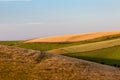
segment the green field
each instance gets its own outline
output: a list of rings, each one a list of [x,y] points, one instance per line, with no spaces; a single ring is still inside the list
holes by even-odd
[[[19,42],[21,41],[0,41],[0,45],[7,45],[11,46],[15,45]]]
[[[112,47],[103,49],[97,50],[86,52],[73,53],[63,54],[63,55],[77,58],[86,60],[100,63],[109,65],[114,66],[120,67],[120,46],[114,46],[116,47]]]
[[[68,43],[24,43],[17,46],[20,47],[24,48],[37,50],[44,51],[55,49],[65,47],[72,45],[74,44]]]

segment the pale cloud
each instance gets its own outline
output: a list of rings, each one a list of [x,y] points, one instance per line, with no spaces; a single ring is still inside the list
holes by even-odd
[[[33,1],[31,0],[0,0],[0,1],[4,2],[15,1]]]

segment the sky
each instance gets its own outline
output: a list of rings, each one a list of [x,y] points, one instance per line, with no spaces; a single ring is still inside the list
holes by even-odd
[[[0,0],[0,40],[23,40],[35,38],[40,37],[44,37],[57,35],[72,34],[81,33],[94,32],[107,31],[120,30],[120,0]]]

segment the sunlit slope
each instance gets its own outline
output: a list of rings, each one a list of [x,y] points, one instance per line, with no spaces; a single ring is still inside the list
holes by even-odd
[[[72,46],[68,47],[61,48],[48,51],[48,52],[53,53],[60,54],[69,53],[82,52],[91,51],[105,48],[116,46],[120,45],[120,38],[118,39],[116,39],[104,41],[92,43],[85,44]]]
[[[68,57],[52,54],[44,53],[39,51],[29,50],[21,48],[5,46],[0,45],[0,79],[3,80],[97,80],[119,80],[120,78],[120,70],[117,68],[108,66],[95,63],[87,61],[82,60],[80,59],[76,59]]]
[[[120,34],[120,31],[112,31],[110,32],[99,32],[91,33],[77,34],[64,35],[60,36],[54,36],[42,38],[38,38],[25,41],[25,43],[29,43],[38,42],[49,42],[50,43],[59,42],[63,43],[61,42],[76,42],[88,40],[101,37],[106,36],[115,35]]]

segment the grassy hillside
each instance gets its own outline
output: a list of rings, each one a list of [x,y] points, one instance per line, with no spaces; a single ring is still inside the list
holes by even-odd
[[[51,54],[43,53],[39,51],[29,50],[21,48],[5,46],[1,46],[0,44],[0,79],[3,80],[97,80],[119,80],[120,78],[120,70],[117,68],[108,66],[95,63],[78,59],[71,58],[63,56]]]
[[[83,59],[91,61],[100,63],[114,66],[120,67],[120,46],[114,46],[116,47],[112,47],[98,50],[91,51],[85,52],[72,53],[64,54],[63,55],[69,56],[81,59]]]
[[[45,51],[59,48],[64,47],[71,46],[75,44],[73,43],[22,43],[24,44],[20,44],[17,46],[24,48],[38,50]]]
[[[30,80],[31,78],[30,74],[32,71],[33,66],[34,68],[34,63],[37,63],[37,58],[39,57],[40,53],[40,52],[32,50],[28,50],[20,48],[15,47],[1,46],[0,44],[0,79],[3,80]]]
[[[15,45],[19,42],[21,41],[0,41],[0,45],[7,45],[11,46]]]
[[[90,51],[95,50],[106,48],[115,46],[120,45],[120,39],[112,39],[114,40],[110,40],[98,42],[85,44],[72,46],[68,47],[61,48],[48,51],[48,52],[53,53],[61,54],[65,53],[69,53],[82,52]]]

